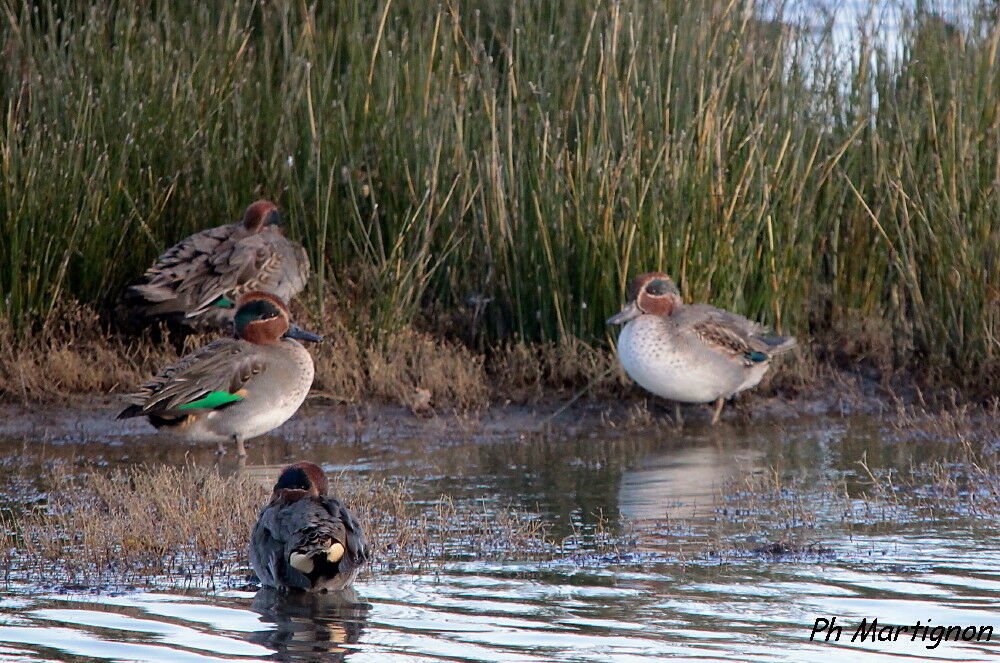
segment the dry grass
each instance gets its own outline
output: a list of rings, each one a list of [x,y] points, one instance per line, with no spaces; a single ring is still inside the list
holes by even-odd
[[[764,472],[748,472],[737,476],[726,482],[721,490],[725,506],[721,512],[727,522],[738,526],[749,535],[770,539],[776,534],[786,541],[791,540],[801,544],[814,535],[820,513],[845,512],[849,507],[847,496],[843,486],[827,480],[819,482],[814,478],[801,479],[785,476],[774,467]]]
[[[391,333],[374,328],[363,301],[353,301],[348,308],[333,307],[311,316],[304,307],[296,306],[296,317],[308,328],[323,334],[327,341],[310,347],[316,366],[315,394],[337,402],[401,404],[422,415],[449,410],[474,411],[498,402],[532,403],[553,399],[566,403],[578,396],[588,400],[634,401],[648,396],[622,372],[612,349],[594,346],[570,337],[559,343],[504,343],[477,352],[456,339],[404,324]],[[152,329],[135,338],[114,333],[93,307],[70,302],[54,309],[51,318],[30,335],[16,335],[10,323],[0,318],[0,401],[45,402],[76,395],[126,393],[177,357]],[[894,371],[876,359],[887,347],[877,322],[861,323],[841,333],[803,341],[800,347],[777,362],[759,386],[739,399],[752,404],[755,398],[774,396],[837,399],[863,401],[865,392],[879,399],[917,405],[931,412],[949,412],[975,394],[930,388],[922,392],[912,377]],[[207,334],[188,337],[188,351],[208,343],[216,336]]]
[[[9,556],[8,567],[29,571],[41,570],[49,578],[53,567],[74,578],[100,577],[107,573],[122,577],[150,574],[190,573],[195,567],[207,575],[242,561],[250,528],[268,492],[254,479],[235,477],[222,478],[210,468],[188,466],[181,469],[161,466],[88,474],[81,478],[56,470],[49,478],[48,502],[11,523],[5,534],[4,548]]]
[[[974,408],[957,402],[957,395],[949,407],[938,410],[915,405],[899,406],[893,425],[897,432],[920,431],[919,436],[929,438],[940,444],[940,454],[932,460],[917,459],[901,471],[872,471],[860,460],[862,467],[870,480],[872,494],[884,502],[895,504],[906,501],[926,517],[956,516],[983,518],[992,523],[1000,511],[1000,457],[997,453],[996,421],[1000,418],[1000,400],[994,399],[983,408]]]
[[[938,523],[944,519],[960,520],[967,526],[992,527],[1000,511],[1000,455],[996,453],[997,436],[995,426],[1000,405],[995,402],[983,409],[954,403],[952,409],[932,412],[920,406],[900,406],[888,428],[897,436],[896,445],[932,440],[935,447],[931,459],[914,453],[907,465],[869,461],[866,452],[849,464],[851,472],[820,474],[774,465],[765,471],[747,470],[727,481],[719,490],[717,517],[709,524],[710,534],[722,554],[786,554],[781,551],[822,553],[822,542],[834,528],[861,535],[897,530],[903,523],[924,522]],[[750,541],[746,546],[733,545],[734,541]]]
[[[182,468],[163,466],[138,466],[127,470],[97,471],[79,478],[59,470],[48,477],[48,502],[18,517],[6,516],[0,541],[9,575],[38,579],[71,578],[76,582],[137,582],[147,578],[167,576],[210,581],[249,573],[246,548],[256,516],[269,497],[269,490],[257,479],[246,475],[220,476],[215,469],[190,465]],[[428,505],[416,505],[405,482],[340,476],[333,482],[336,494],[350,506],[363,524],[373,552],[368,572],[423,566],[436,560],[456,557],[525,558],[556,554],[559,547],[548,539],[539,517],[512,508],[495,511],[455,504],[445,496]]]
[[[630,382],[621,371],[613,351],[595,348],[574,339],[569,339],[560,343],[547,343],[528,345],[521,343],[499,348],[491,354],[488,366],[490,373],[503,396],[518,402],[537,400],[556,391],[562,391],[587,387],[590,397],[607,397],[620,395]]]
[[[331,317],[314,327],[326,335],[327,342],[311,347],[316,365],[315,391],[335,400],[352,403],[367,400],[405,404],[417,408],[421,392],[426,389],[430,405],[473,409],[485,406],[492,391],[483,369],[483,358],[455,342],[443,341],[408,327],[373,342]],[[177,357],[165,343],[158,343],[148,334],[132,339],[110,334],[92,308],[73,304],[58,309],[52,318],[58,322],[44,325],[35,333],[26,337],[15,335],[10,325],[0,318],[0,400],[31,402],[60,399],[69,395],[123,393],[133,388]],[[191,350],[212,340],[209,334],[189,337],[186,347]]]
[[[448,406],[474,410],[487,405],[490,392],[484,371],[482,358],[456,343],[439,340],[428,334],[408,328],[369,343],[342,327],[334,334],[327,334],[328,342],[316,347],[314,353],[317,369],[314,389],[335,400],[346,402],[359,402],[370,399],[404,404],[417,411],[422,406]],[[427,403],[421,402],[421,394],[425,395]]]
[[[315,393],[337,401],[398,403],[419,411],[429,408],[480,409],[494,400],[534,401],[556,391],[579,388],[598,376],[588,393],[606,397],[620,391],[626,382],[617,370],[613,354],[573,340],[562,344],[517,344],[478,354],[462,344],[406,325],[393,333],[372,333],[364,326],[348,325],[349,312],[335,311],[311,319],[308,326],[326,336],[325,343],[310,346],[316,365]],[[72,303],[55,310],[50,324],[42,325],[36,333],[26,337],[15,335],[10,324],[0,318],[0,400],[31,402],[60,399],[70,395],[120,393],[130,390],[177,357],[165,343],[158,343],[151,333],[130,339],[110,333],[93,308]],[[189,336],[186,347],[189,351],[211,341],[212,335]]]
[[[0,317],[0,399],[26,402],[60,398],[70,395],[122,392],[133,387],[174,356],[168,349],[142,340],[126,340],[108,335],[93,308],[67,302],[56,309],[49,322],[44,323],[35,333],[27,336],[16,334],[8,321]]]

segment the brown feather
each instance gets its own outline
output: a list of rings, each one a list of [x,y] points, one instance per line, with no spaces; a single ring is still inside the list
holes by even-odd
[[[249,342],[259,345],[265,345],[277,342],[289,328],[289,321],[286,315],[282,315],[262,320],[254,320],[246,324],[240,337]]]
[[[213,391],[225,391],[233,393],[240,389],[254,376],[264,371],[267,366],[254,355],[253,345],[238,339],[226,338],[215,341],[169,365],[137,391],[127,397],[127,402],[140,407],[143,415],[177,412],[187,415],[190,411],[176,411],[178,407],[196,401]]]
[[[268,213],[276,209],[272,202],[260,201],[248,207],[242,222],[208,229],[187,237],[163,253],[143,275],[142,282],[128,287],[123,303],[141,316],[180,316],[182,323],[189,327],[215,327],[232,319],[233,310],[220,308],[213,305],[222,295],[234,301],[252,290],[263,290],[276,293],[283,298],[291,298],[305,287],[310,268],[307,254],[301,246],[286,239],[277,225],[262,225]]]
[[[710,319],[694,326],[693,330],[700,336],[705,343],[725,350],[733,356],[741,356],[751,350],[748,341],[735,330]]]

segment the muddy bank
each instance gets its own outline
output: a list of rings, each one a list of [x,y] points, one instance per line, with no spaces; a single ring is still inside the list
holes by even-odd
[[[420,407],[375,398],[356,402],[334,399],[320,389],[314,389],[298,414],[269,437],[307,438],[321,430],[324,435],[356,440],[384,439],[417,435],[472,436],[518,433],[554,433],[571,436],[595,429],[640,431],[652,427],[673,427],[673,405],[632,385],[622,387],[617,394],[596,396],[591,390],[549,389],[521,402],[503,399],[472,408],[446,404]],[[996,400],[982,403],[963,401],[957,392],[943,389],[924,393],[909,382],[897,381],[895,387],[845,372],[830,372],[806,387],[801,384],[790,390],[778,390],[773,383],[727,402],[722,415],[722,426],[737,428],[805,418],[865,415],[890,422],[902,420],[911,424],[915,417],[960,416],[964,421],[998,419]],[[0,401],[0,436],[44,438],[54,443],[114,441],[124,437],[170,440],[169,446],[190,446],[192,454],[199,445],[187,445],[166,435],[158,436],[142,417],[121,421],[114,419],[125,403],[122,394],[100,395],[73,394],[30,402]],[[683,405],[682,410],[685,426],[701,429],[709,424],[710,405]]]
[[[478,352],[457,341],[409,326],[375,340],[351,327],[341,311],[313,317],[300,310],[309,327],[326,333],[327,341],[310,349],[317,369],[310,404],[340,405],[369,417],[372,408],[389,414],[397,407],[426,418],[457,412],[473,414],[514,405],[547,417],[572,401],[574,413],[603,413],[644,407],[658,417],[663,403],[636,386],[621,369],[612,350],[572,340],[556,344],[513,343]],[[873,343],[846,343],[842,337],[807,341],[774,363],[759,387],[739,395],[734,408],[727,406],[725,418],[781,419],[789,417],[864,413],[878,415],[905,405],[944,410],[959,404],[987,404],[995,397],[988,384],[979,385],[973,376],[960,385],[935,376],[920,376],[894,368]],[[68,305],[58,311],[59,324],[28,336],[18,336],[0,320],[0,403],[58,405],[81,402],[81,409],[96,395],[110,400],[135,388],[177,357],[164,343],[156,343],[150,334],[135,338],[108,334],[106,325],[92,308]],[[188,351],[203,345],[214,337],[205,334],[188,339]],[[685,416],[700,422],[703,407],[686,408]]]

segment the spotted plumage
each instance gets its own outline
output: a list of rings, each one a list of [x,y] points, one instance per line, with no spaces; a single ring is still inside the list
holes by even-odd
[[[723,400],[758,384],[768,369],[772,357],[792,348],[796,342],[794,338],[770,334],[758,324],[736,314],[703,304],[684,305],[671,278],[659,272],[639,275],[630,284],[628,301],[623,310],[608,320],[608,324],[625,324],[618,338],[617,351],[620,362],[628,375],[644,388],[659,396],[681,403],[717,403],[712,422],[718,422]]]
[[[305,399],[313,381],[314,367],[310,354],[295,340],[318,341],[320,337],[300,329],[291,323],[286,305],[273,294],[254,292],[244,296],[235,315],[235,337],[218,339],[170,364],[137,391],[127,397],[129,405],[119,414],[118,419],[145,415],[156,428],[167,430],[194,442],[218,442],[220,452],[224,452],[223,442],[235,441],[239,455],[245,455],[243,441],[267,432],[291,417]]]
[[[163,319],[180,334],[192,331],[228,330],[234,311],[233,303],[251,291],[268,291],[287,302],[304,288],[310,271],[308,257],[302,246],[283,237],[278,209],[273,203],[262,199],[249,206],[240,222],[204,230],[186,238],[162,254],[137,283],[126,289],[123,302],[137,320]]]
[[[282,590],[332,591],[344,589],[350,585],[369,556],[368,546],[357,520],[340,501],[327,495],[327,480],[321,469],[313,463],[301,462],[284,468],[275,485],[270,502],[261,512],[251,534],[250,555],[251,565],[262,584]]]

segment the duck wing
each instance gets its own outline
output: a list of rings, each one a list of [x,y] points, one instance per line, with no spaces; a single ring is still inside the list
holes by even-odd
[[[271,277],[274,281],[272,291],[284,300],[289,301],[305,288],[310,272],[310,262],[305,249],[301,244],[289,240],[279,233],[268,233],[270,243],[281,259]]]
[[[197,281],[193,281],[185,289],[190,291],[189,299],[193,305],[186,313],[186,317],[196,317],[212,307],[220,297],[225,297],[234,303],[243,295],[254,290],[274,291],[282,276],[285,257],[265,233],[256,233],[230,239],[223,243],[209,256],[207,273]]]
[[[209,310],[223,295],[234,302],[240,295],[253,290],[270,290],[280,277],[283,255],[263,233],[250,233],[240,224],[230,224],[199,232],[186,238],[162,254],[144,274],[143,283],[130,286],[126,295],[150,316],[179,313],[188,318],[199,316]]]
[[[215,341],[169,365],[136,392],[127,397],[129,406],[118,415],[118,419],[147,415],[164,416],[185,416],[198,410],[215,409],[243,399],[240,391],[250,379],[265,370],[266,366],[251,343],[236,338],[224,338]]]
[[[369,558],[369,549],[358,522],[351,513],[339,500],[330,497],[305,495],[303,491],[285,491],[299,495],[280,494],[263,510],[252,532],[251,563],[263,583],[275,587],[297,587],[306,589],[340,578],[343,587],[351,583],[359,567]]]
[[[692,305],[685,307],[686,312],[691,318],[690,328],[706,345],[740,360],[747,366],[769,360],[773,356],[789,349],[796,344],[794,337],[787,337],[770,334],[759,324],[737,314],[706,305]]]

